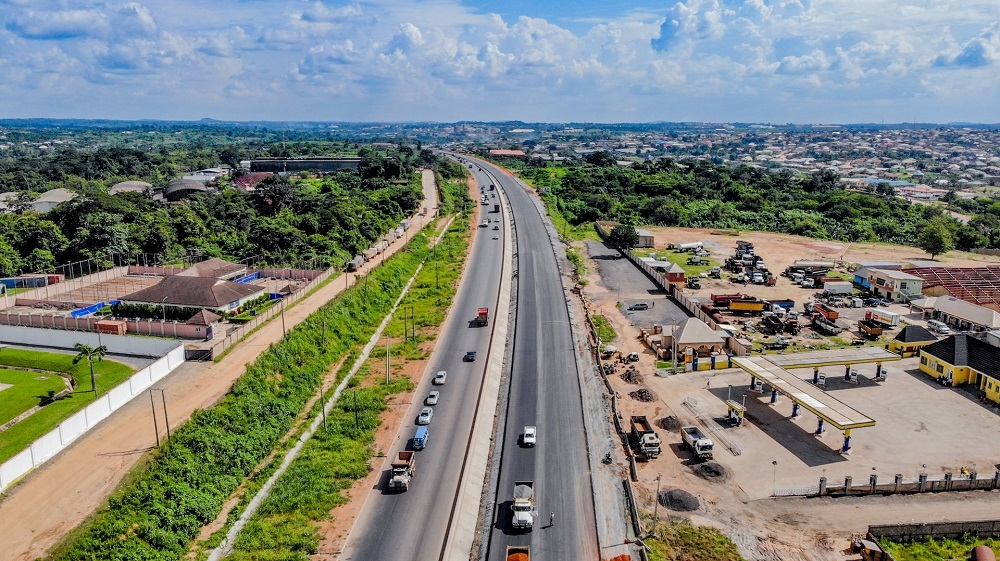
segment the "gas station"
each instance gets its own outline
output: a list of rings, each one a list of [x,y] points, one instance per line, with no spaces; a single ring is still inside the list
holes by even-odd
[[[832,396],[822,388],[826,383],[826,377],[818,371],[823,367],[839,365],[845,366],[844,382],[858,384],[858,372],[851,366],[863,363],[876,363],[876,381],[886,381],[888,373],[882,362],[900,360],[901,356],[878,347],[857,347],[846,349],[732,358],[732,362],[751,375],[751,389],[762,392],[764,383],[770,387],[772,405],[777,404],[779,394],[787,396],[793,403],[791,417],[798,417],[800,406],[818,416],[818,425],[815,434],[822,435],[825,422],[844,432],[844,442],[840,453],[850,453],[851,430],[875,425],[875,421]],[[797,368],[813,368],[813,381],[804,380],[788,370]],[[743,411],[735,412],[730,405],[730,415],[737,413],[742,419]]]

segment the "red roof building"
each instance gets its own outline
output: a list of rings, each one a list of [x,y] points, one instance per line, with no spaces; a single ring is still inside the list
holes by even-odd
[[[236,177],[233,181],[233,185],[245,191],[250,192],[254,190],[256,186],[269,176],[274,174],[270,172],[252,172]]]

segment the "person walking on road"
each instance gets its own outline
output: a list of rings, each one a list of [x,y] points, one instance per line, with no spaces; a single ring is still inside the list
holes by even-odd
[[[549,527],[552,527],[554,524],[554,512],[550,512],[550,518]]]

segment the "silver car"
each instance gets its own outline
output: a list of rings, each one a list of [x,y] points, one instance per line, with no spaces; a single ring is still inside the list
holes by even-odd
[[[430,425],[433,415],[433,408],[429,407],[423,407],[417,419],[417,425]]]
[[[431,406],[435,405],[439,402],[440,392],[436,390],[429,392],[429,393],[425,400],[425,405]]]

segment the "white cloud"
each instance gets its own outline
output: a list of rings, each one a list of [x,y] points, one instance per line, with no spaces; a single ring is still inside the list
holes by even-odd
[[[292,3],[273,0],[0,0],[0,69],[6,72],[1,91],[10,115],[38,115],[57,104],[69,111],[92,112],[92,97],[109,100],[129,95],[160,102],[136,106],[146,111],[167,111],[176,116],[254,117],[232,100],[266,112],[258,117],[319,119],[510,118],[553,120],[773,120],[856,121],[874,118],[865,111],[892,109],[904,120],[1000,120],[1000,107],[990,103],[955,104],[978,94],[938,85],[975,79],[980,93],[1000,88],[1000,23],[995,0],[733,0],[679,0],[664,8],[637,7],[610,18],[548,19],[527,15],[506,18],[468,8],[458,0],[314,0]],[[68,96],[66,83],[92,90]],[[103,103],[109,113],[129,103]],[[575,21],[572,31],[557,22]]]

